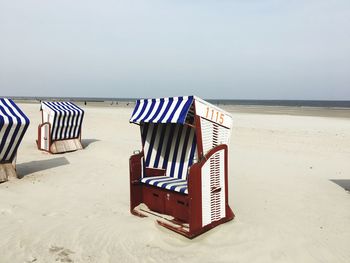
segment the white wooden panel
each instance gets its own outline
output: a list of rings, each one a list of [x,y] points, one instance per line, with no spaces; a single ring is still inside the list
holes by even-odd
[[[202,168],[202,226],[204,226],[221,219],[225,217],[225,185],[226,187],[225,178],[225,159],[224,150],[220,150],[210,157]]]
[[[203,153],[206,154],[207,154],[209,150],[211,150],[213,147],[213,123],[203,118],[201,118],[201,129],[202,135]]]
[[[225,127],[230,128],[232,127],[232,118],[230,114],[217,107],[202,100],[200,100],[196,98],[195,102],[196,114],[197,115],[204,118],[214,122]]]
[[[224,156],[225,158],[224,151],[225,150],[221,150],[219,153],[220,157],[220,185],[221,189],[220,196],[220,218],[224,218],[225,216],[225,188],[226,184],[225,179],[225,161]]]
[[[210,163],[206,162],[202,169],[201,174],[202,172],[202,184],[201,188],[202,192],[202,227],[211,223],[211,213],[210,194]]]
[[[220,126],[218,128],[218,145],[223,144],[227,144],[225,145],[229,146],[229,142],[231,133],[231,130],[227,128]]]
[[[203,152],[205,155],[209,151],[216,146],[223,144],[229,145],[229,142],[231,131],[230,129],[226,128],[215,123],[204,118],[201,118],[201,130],[202,136]]]
[[[41,126],[41,136],[40,141],[41,149],[43,149],[49,151],[49,146],[50,148],[49,141],[49,137],[50,133],[49,128],[49,124],[44,124],[46,125]]]

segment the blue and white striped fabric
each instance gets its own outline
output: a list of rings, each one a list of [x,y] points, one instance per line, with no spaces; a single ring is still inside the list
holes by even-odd
[[[148,177],[141,178],[141,182],[147,184],[187,194],[187,183],[188,169],[193,163],[196,156],[196,139],[194,127],[178,124],[164,124],[144,123],[141,127],[141,133],[143,145],[144,157],[144,167],[150,168],[161,169],[165,169],[165,176],[157,176],[147,175]]]
[[[136,105],[130,120],[131,123],[178,123],[182,124],[185,123],[186,117],[194,99],[194,96],[185,96],[181,97],[162,98],[156,99],[141,99],[137,100]]]
[[[8,163],[13,161],[16,155],[19,146],[28,127],[30,122],[28,118],[14,102],[10,99],[0,98],[0,163]]]
[[[146,123],[140,127],[142,135],[145,167],[150,168],[166,169],[166,176],[179,179],[185,180],[187,179],[188,169],[192,164],[196,154],[196,137],[194,128],[178,124],[160,124]]]
[[[84,111],[72,102],[49,102],[45,101],[41,103],[41,110],[48,113],[50,117],[49,116],[48,120],[51,124],[51,140],[53,141],[57,140],[74,139],[79,137],[81,132],[83,118],[84,116]]]
[[[162,176],[159,176],[155,177],[148,177],[142,178],[141,182],[147,184],[151,185],[170,190],[186,194],[188,194],[187,181],[188,180],[184,180],[171,177]]]

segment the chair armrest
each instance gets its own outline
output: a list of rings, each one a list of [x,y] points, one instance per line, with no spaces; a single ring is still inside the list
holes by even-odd
[[[131,156],[129,160],[130,178],[130,182],[133,183],[139,182],[139,181],[141,178],[143,170],[142,160],[143,156],[143,152],[137,154],[135,154]]]

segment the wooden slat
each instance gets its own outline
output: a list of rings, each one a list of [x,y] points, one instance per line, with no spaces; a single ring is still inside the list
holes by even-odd
[[[0,164],[0,183],[7,181],[8,181],[9,178],[16,178],[17,176],[17,175],[16,171],[14,167],[11,163],[8,163],[4,164]]]
[[[79,150],[83,149],[82,145],[79,139],[71,139],[69,140],[54,141],[50,147],[50,151],[53,153],[61,153]]]

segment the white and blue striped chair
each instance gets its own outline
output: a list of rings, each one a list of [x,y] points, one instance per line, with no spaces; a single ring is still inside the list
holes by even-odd
[[[52,153],[60,153],[82,149],[81,139],[81,135],[84,112],[80,107],[71,102],[60,101],[52,102],[44,101],[41,103],[42,121],[38,128],[38,139],[37,141],[38,149]]]
[[[15,170],[17,151],[19,146],[28,127],[30,123],[29,119],[15,103],[10,99],[4,98],[0,98],[0,182],[6,181],[8,178],[8,176],[16,176],[16,172]]]
[[[205,101],[193,96],[154,99],[143,99],[137,100],[136,105],[129,122],[140,125],[140,131],[143,151],[130,157],[130,179],[131,213],[144,216],[148,213],[159,213],[159,223],[179,233],[191,238],[217,225],[232,219],[234,216],[228,204],[227,192],[227,163],[228,145],[232,123],[232,117],[228,113]],[[162,214],[171,215],[174,219],[170,222],[160,215]]]

